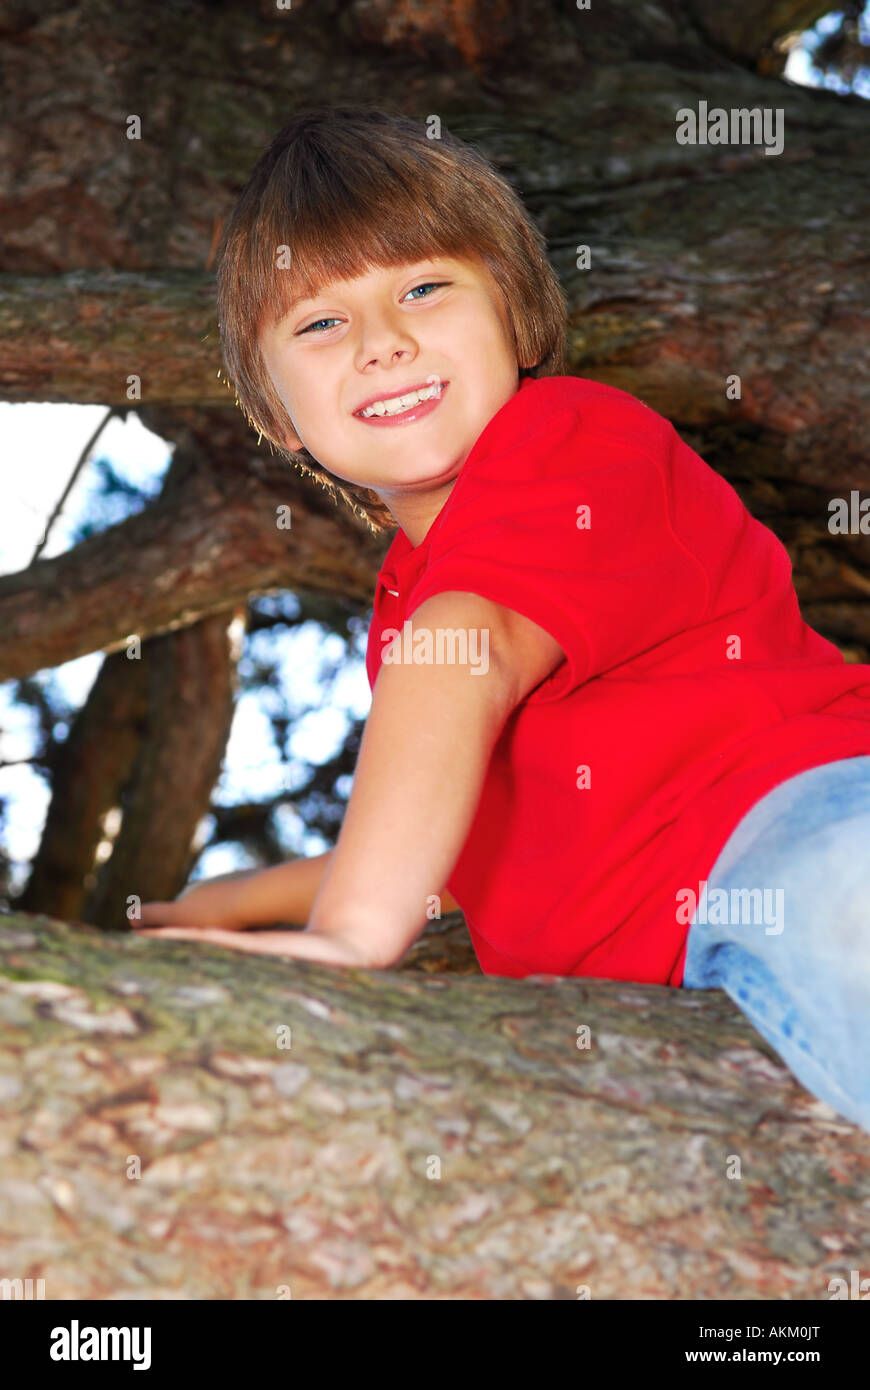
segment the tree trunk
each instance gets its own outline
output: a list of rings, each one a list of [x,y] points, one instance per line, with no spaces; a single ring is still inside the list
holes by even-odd
[[[221,615],[142,644],[140,680],[146,685],[146,706],[139,745],[131,776],[121,795],[121,829],[80,916],[83,920],[105,928],[127,929],[131,896],[165,901],[174,896],[187,879],[194,859],[193,840],[199,821],[208,811],[212,790],[219,773],[232,721],[235,661],[230,649],[227,616]]]
[[[72,722],[67,737],[58,750],[51,776],[52,794],[39,848],[33,861],[28,882],[16,905],[23,911],[73,919],[83,919],[85,892],[93,886],[97,850],[103,836],[105,814],[120,803],[122,789],[130,776],[141,742],[147,704],[146,685],[135,665],[119,653],[105,659],[85,703]]]

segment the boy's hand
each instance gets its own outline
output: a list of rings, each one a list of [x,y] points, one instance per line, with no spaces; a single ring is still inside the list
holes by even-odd
[[[257,931],[244,936],[239,929],[227,930],[211,927],[196,928],[168,926],[159,928],[137,929],[137,935],[157,939],[186,940],[217,945],[244,952],[306,960],[323,964],[368,969],[379,969],[353,941],[333,934],[323,934],[313,930]]]
[[[240,929],[223,929],[213,926],[188,926],[168,925],[159,927],[137,928],[137,935],[161,939],[186,940],[228,946],[233,949],[266,954],[282,954],[278,947],[286,944],[284,940],[291,933],[275,932],[259,932],[249,937],[240,935]],[[168,907],[175,906],[169,902]]]
[[[134,927],[157,927],[169,926],[201,929],[220,929],[226,931],[244,930],[248,924],[240,920],[236,908],[238,893],[236,883],[225,877],[196,884],[184,890],[177,900],[145,902],[141,906],[141,919]]]

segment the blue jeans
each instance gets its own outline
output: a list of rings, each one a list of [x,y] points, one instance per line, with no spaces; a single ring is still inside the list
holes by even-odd
[[[813,767],[784,781],[754,804],[737,825],[713,865],[690,922],[683,985],[688,988],[723,988],[808,1090],[870,1133],[870,756],[856,756]]]

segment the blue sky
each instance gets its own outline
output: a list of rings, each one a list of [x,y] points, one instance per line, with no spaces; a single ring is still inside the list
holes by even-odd
[[[851,87],[832,73],[825,76],[812,65],[812,53],[819,43],[827,36],[835,31],[841,19],[842,11],[833,11],[821,18],[813,28],[805,32],[790,50],[784,73],[787,80],[803,85],[823,87],[829,90],[845,94],[851,92],[866,99],[870,99],[870,53],[868,53],[868,65],[859,70]],[[859,19],[859,34],[862,44],[870,45],[870,3],[867,3]]]

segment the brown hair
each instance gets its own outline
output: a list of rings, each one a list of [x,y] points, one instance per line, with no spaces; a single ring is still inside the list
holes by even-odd
[[[260,329],[281,319],[293,299],[313,296],[332,281],[441,254],[458,259],[481,259],[492,275],[505,304],[515,343],[520,376],[564,374],[567,311],[560,283],[546,256],[546,242],[511,186],[475,148],[444,131],[431,140],[424,125],[397,112],[364,106],[310,108],[297,113],[274,137],[241,192],[224,229],[218,254],[218,315],[226,381],[249,422],[289,460],[363,514],[371,529],[377,533],[397,523],[375,492],[334,478],[306,449],[291,452],[281,440],[292,424],[265,366],[259,344]],[[290,247],[290,268],[276,273],[281,246]]]

